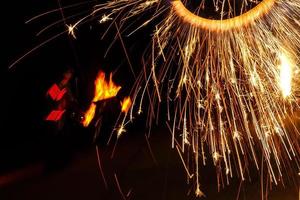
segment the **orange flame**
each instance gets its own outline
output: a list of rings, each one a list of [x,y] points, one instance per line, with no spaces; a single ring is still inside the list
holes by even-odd
[[[112,80],[112,73],[110,74],[110,78],[108,83],[105,78],[105,73],[101,71],[99,71],[98,75],[94,83],[95,83],[95,92],[93,100],[93,102],[95,102],[111,98],[116,96],[121,87],[116,85]],[[94,103],[92,103],[87,111],[85,112],[83,121],[82,122],[83,126],[87,127],[93,119],[96,111],[96,104]]]
[[[82,122],[83,126],[86,127],[88,126],[93,119],[95,114],[96,108],[96,104],[92,103],[89,108],[86,112],[84,116],[84,118]]]
[[[132,104],[131,98],[129,97],[125,97],[121,103],[121,107],[122,105],[121,110],[122,112],[127,113],[129,110]]]
[[[105,73],[101,71],[100,71],[95,81],[95,95],[93,101],[94,102],[95,102],[111,98],[116,96],[121,87],[116,85],[112,80],[112,73],[110,74],[110,78],[108,83],[105,79]]]

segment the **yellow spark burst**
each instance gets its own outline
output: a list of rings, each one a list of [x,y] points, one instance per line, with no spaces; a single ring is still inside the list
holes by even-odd
[[[145,71],[141,71],[133,100],[140,94],[140,101],[137,112],[141,114],[144,97],[149,93],[151,118],[157,103],[166,100],[168,121],[172,135],[172,147],[175,147],[175,140],[182,139],[180,147],[176,146],[186,171],[191,179],[195,180],[195,195],[200,196],[204,195],[200,189],[199,176],[199,169],[202,162],[205,166],[207,154],[214,163],[221,180],[225,175],[227,182],[236,173],[244,181],[248,175],[249,160],[259,171],[262,161],[266,166],[272,183],[276,184],[291,167],[290,162],[300,166],[299,134],[292,117],[299,108],[297,102],[299,98],[299,76],[293,75],[300,71],[297,66],[298,60],[292,60],[299,57],[300,41],[300,0],[239,0],[242,6],[239,11],[234,11],[234,7],[229,0],[201,0],[199,8],[194,12],[190,11],[186,6],[189,1],[173,0],[169,2],[161,0],[112,0],[107,3],[96,6],[93,14],[107,12],[105,16],[109,16],[121,28],[126,20],[134,20],[137,15],[152,11],[153,15],[134,30],[127,35],[131,35],[159,17],[161,21],[156,24],[152,39],[152,48],[145,58]],[[207,2],[212,3],[220,15],[220,19],[207,19],[198,15],[204,10]],[[124,120],[118,131],[119,136],[124,130]],[[191,151],[194,154],[191,159],[184,160],[184,155],[189,156]],[[287,130],[287,123],[293,124],[294,130]],[[191,176],[189,170],[195,170],[195,176]],[[145,88],[141,93],[137,92],[140,88]],[[300,169],[291,171],[297,174]],[[176,127],[180,127],[182,131],[178,132]],[[146,73],[145,82],[141,81]]]
[[[75,32],[76,26],[77,25],[73,25],[69,24],[71,25],[66,25],[68,30],[68,34],[71,35],[75,40],[76,38],[76,36],[74,30]]]

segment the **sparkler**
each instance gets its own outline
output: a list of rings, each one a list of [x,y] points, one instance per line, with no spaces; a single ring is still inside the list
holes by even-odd
[[[124,21],[154,9],[154,14],[137,29],[147,25],[155,18],[161,16],[161,22],[155,25],[152,42],[151,59],[146,63],[145,72],[149,77],[144,84],[151,90],[149,81],[152,77],[154,86],[151,98],[152,109],[161,99],[161,93],[167,92],[168,118],[172,124],[172,146],[176,146],[190,179],[195,179],[195,192],[197,196],[202,196],[199,180],[199,170],[201,163],[205,166],[207,154],[211,156],[219,174],[218,183],[224,178],[228,184],[235,173],[244,181],[248,171],[249,163],[253,163],[259,170],[259,158],[263,156],[262,162],[266,163],[271,181],[276,184],[283,175],[287,162],[294,162],[299,164],[299,138],[297,129],[287,132],[286,121],[292,121],[287,114],[293,114],[298,107],[296,94],[299,89],[293,74],[298,68],[297,52],[300,47],[299,35],[300,31],[300,0],[264,0],[251,7],[250,1],[242,0],[241,15],[235,14],[233,7],[234,1],[212,1],[217,11],[220,7],[221,19],[208,19],[197,15],[205,8],[206,1],[201,1],[200,6],[196,14],[186,9],[187,1],[173,0],[169,2],[158,0],[115,0],[95,7],[94,13],[107,12],[100,21],[110,18],[120,22],[122,28]],[[225,7],[229,7],[225,16]],[[182,143],[176,142],[181,137]]]
[[[249,173],[249,167],[252,163],[259,171],[261,156],[262,162],[266,163],[270,181],[277,185],[279,180],[283,181],[281,177],[292,167],[288,163],[294,163],[300,167],[299,133],[291,117],[298,108],[299,82],[295,72],[299,72],[299,65],[298,55],[300,47],[300,0],[264,0],[260,1],[240,0],[211,0],[215,10],[219,12],[220,19],[209,19],[200,15],[208,3],[204,0],[200,1],[200,5],[194,13],[187,8],[189,1],[173,0],[168,1],[158,0],[116,0],[95,6],[91,16],[101,15],[99,23],[112,21],[125,31],[128,27],[124,28],[125,22],[147,12],[153,12],[151,16],[133,31],[129,35],[141,28],[148,25],[157,18],[161,20],[155,27],[152,39],[152,48],[148,52],[151,56],[146,59],[144,70],[137,79],[136,90],[133,96],[134,101],[141,100],[131,107],[131,114],[136,104],[140,114],[145,94],[149,94],[150,104],[149,118],[153,119],[156,105],[166,98],[168,123],[172,134],[172,148],[176,147],[189,178],[195,181],[195,192],[196,196],[202,196],[199,179],[200,173],[200,165],[206,165],[207,154],[211,158],[217,170],[219,183],[224,182],[229,183],[231,178],[236,174],[244,181]],[[68,32],[75,38],[74,30],[89,17],[87,16],[72,25],[68,25]],[[124,120],[118,131],[118,137],[124,130],[124,123],[128,110],[127,106],[122,110],[125,114]],[[293,130],[287,130],[287,120],[292,124]],[[235,6],[238,1],[240,6],[237,11]],[[144,83],[145,89],[138,93]],[[140,80],[146,74],[145,82]],[[101,100],[96,95],[94,101]],[[122,107],[128,104],[124,100]]]

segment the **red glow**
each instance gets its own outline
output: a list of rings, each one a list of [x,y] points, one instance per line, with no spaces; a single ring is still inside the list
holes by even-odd
[[[54,101],[58,101],[61,100],[67,91],[64,87],[62,90],[56,85],[58,84],[53,84],[50,88],[47,93]]]
[[[52,110],[48,116],[47,116],[46,120],[49,121],[59,121],[62,117],[65,111],[66,110]]]

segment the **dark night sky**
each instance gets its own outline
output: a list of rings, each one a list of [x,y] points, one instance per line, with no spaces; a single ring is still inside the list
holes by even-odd
[[[39,1],[35,0],[18,1],[6,1],[3,9],[10,12],[2,17],[3,23],[1,32],[4,33],[2,47],[4,63],[1,69],[1,90],[2,114],[0,140],[0,199],[101,199],[122,199],[116,185],[114,178],[115,172],[125,193],[132,189],[131,199],[194,199],[193,195],[187,195],[189,188],[186,183],[185,173],[176,151],[171,149],[169,133],[163,124],[154,128],[150,142],[157,164],[153,160],[149,152],[144,135],[145,130],[143,116],[130,126],[126,136],[120,140],[115,158],[110,160],[112,145],[107,147],[100,141],[100,148],[105,175],[110,188],[106,190],[100,176],[93,141],[93,129],[83,129],[73,123],[69,123],[66,128],[59,132],[50,124],[46,123],[44,119],[49,110],[55,106],[45,96],[47,89],[54,83],[60,80],[64,72],[68,69],[73,68],[78,82],[76,92],[75,81],[71,81],[71,87],[78,102],[75,107],[80,110],[85,110],[93,92],[93,83],[96,73],[99,69],[109,72],[121,67],[114,77],[117,83],[123,86],[121,93],[125,96],[129,91],[129,86],[132,80],[121,44],[117,41],[107,58],[103,58],[103,54],[110,43],[114,35],[108,35],[106,39],[101,41],[100,36],[107,27],[93,22],[82,27],[77,33],[77,40],[70,39],[67,35],[60,37],[40,48],[25,58],[12,69],[7,70],[9,65],[29,50],[62,30],[62,26],[56,27],[38,38],[34,34],[45,26],[61,18],[60,13],[54,13],[28,24],[23,23],[28,19],[40,13],[57,7],[56,0]],[[214,169],[209,166],[203,169],[203,188],[208,197],[205,199],[236,199],[239,180],[233,180],[232,184],[217,194]],[[133,59],[139,56],[150,41],[145,35],[150,35],[151,26],[124,41],[132,58],[136,71],[140,70],[139,60]],[[240,199],[259,199],[260,195],[259,180],[254,177],[253,182],[242,185]],[[297,199],[297,188],[293,185],[285,190],[280,186],[269,195],[271,200],[281,199],[292,200]],[[6,185],[1,185],[1,177],[15,172],[22,171],[23,168],[29,175],[22,179]],[[114,110],[108,109],[105,113],[106,119],[102,133],[102,138],[109,134],[116,116],[109,113]],[[88,5],[68,11],[65,16],[92,8]],[[62,4],[67,5],[79,0],[63,0]],[[115,106],[119,103],[115,101],[109,105]]]

